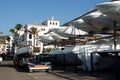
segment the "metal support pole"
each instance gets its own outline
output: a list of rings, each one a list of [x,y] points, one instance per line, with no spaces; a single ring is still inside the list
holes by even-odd
[[[119,61],[118,52],[116,52],[115,55],[115,70],[116,76],[115,74],[116,78],[115,76],[116,79],[114,80],[119,80]]]
[[[63,69],[64,71],[66,66],[65,63],[66,63],[65,60],[65,54],[63,54]]]
[[[92,52],[90,57],[91,59],[91,75],[92,77],[94,73],[93,66],[93,54]]]
[[[45,43],[43,43],[43,50],[42,54],[46,53],[45,52],[45,48],[44,50]]]
[[[117,40],[116,32],[117,30],[117,25],[116,27],[117,22],[115,20],[114,22],[114,50],[116,50]]]
[[[74,61],[75,73],[77,73],[77,54],[75,54],[74,57]]]

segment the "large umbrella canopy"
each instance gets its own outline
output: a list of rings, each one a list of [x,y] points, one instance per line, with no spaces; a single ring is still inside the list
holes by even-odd
[[[108,30],[109,29],[113,29],[114,23],[115,22],[106,15],[98,11],[94,12],[88,14],[83,17],[83,20],[87,23],[94,26],[98,31],[101,31],[107,29]]]
[[[98,4],[96,6],[100,11],[104,13],[112,19],[118,21],[120,21],[120,1],[115,1],[111,2],[107,2]]]
[[[50,34],[47,34],[39,36],[39,40],[44,43],[51,43],[55,41],[55,40]]]
[[[63,27],[55,28],[54,28],[50,30],[56,33],[61,36],[66,37],[73,37],[78,35],[82,35],[86,34],[86,32],[78,30],[78,29],[73,26],[61,26]]]
[[[44,43],[51,43],[55,41],[59,41],[63,39],[69,39],[65,37],[63,37],[53,32],[50,32],[44,35],[39,36],[40,41]]]
[[[54,32],[50,32],[51,36],[56,40],[69,39],[67,37],[63,37],[59,35]]]
[[[78,29],[80,29],[87,32],[97,32],[99,30],[97,28],[86,23],[85,22],[84,20],[80,18],[81,19],[76,20],[70,23]]]

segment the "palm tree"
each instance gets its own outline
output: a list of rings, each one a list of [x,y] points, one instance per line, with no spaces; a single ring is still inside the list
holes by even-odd
[[[13,35],[15,33],[15,29],[10,29],[9,32],[11,32]]]
[[[14,37],[15,29],[11,29],[8,31],[12,33],[12,37]]]
[[[27,31],[30,32],[32,35],[33,33],[34,39],[34,48],[35,46],[35,37],[39,36],[38,35],[39,30],[37,28],[33,27],[32,26],[30,30]]]
[[[16,24],[15,28],[19,31],[19,29],[20,31],[23,26],[20,24]]]
[[[8,36],[6,36],[6,39],[9,43],[11,38]]]
[[[0,32],[0,34],[3,34],[3,32]]]
[[[15,49],[16,45],[15,41],[13,39],[12,43],[12,48],[11,47],[12,51],[11,49],[12,53],[14,51],[16,50],[12,50]],[[14,30],[13,28],[8,31],[12,33],[12,37],[14,38],[15,28]],[[16,52],[14,52],[14,53],[15,53]]]
[[[16,24],[15,29],[18,31],[20,31],[21,30],[23,26],[20,24]],[[20,32],[19,34],[18,32],[18,37],[19,37]]]

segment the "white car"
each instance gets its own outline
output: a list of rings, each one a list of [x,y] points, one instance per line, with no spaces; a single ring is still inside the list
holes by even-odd
[[[24,63],[23,66],[23,68],[29,72],[38,71],[44,71],[48,72],[51,71],[52,67],[51,62],[38,62],[34,61],[32,62]]]

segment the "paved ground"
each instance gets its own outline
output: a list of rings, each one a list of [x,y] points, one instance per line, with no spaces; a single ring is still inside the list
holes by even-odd
[[[106,74],[104,75],[105,74],[99,74],[99,75],[97,74],[93,74],[96,76],[92,77],[91,77],[89,73],[84,73],[82,72],[76,73],[60,70],[53,70],[50,72],[36,72],[30,73],[26,72],[19,68],[15,69],[17,68],[14,68],[13,63],[13,61],[3,61],[2,65],[1,63],[0,66],[0,80],[115,80],[114,78],[110,78],[114,75],[109,75],[111,76],[106,78],[106,76],[105,78]],[[102,75],[104,76],[99,76]],[[108,74],[107,76],[109,76]]]

